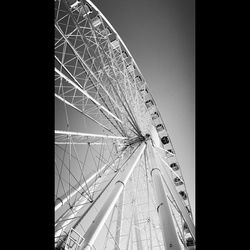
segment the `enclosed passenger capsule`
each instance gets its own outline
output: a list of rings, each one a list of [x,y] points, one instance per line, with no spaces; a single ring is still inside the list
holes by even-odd
[[[189,230],[186,222],[184,222],[183,226],[183,230],[185,233],[189,233]]]
[[[176,177],[175,176],[174,181],[175,185],[178,186],[183,184],[183,183],[180,178]]]
[[[185,192],[184,191],[180,191],[179,193],[182,197],[184,201],[185,200],[187,199],[187,196]]]
[[[177,163],[171,163],[170,166],[171,167],[173,171],[177,171],[179,169],[179,165],[178,167]]]
[[[100,32],[104,37],[106,37],[112,34],[112,32],[109,27],[107,27]]]
[[[159,116],[158,112],[153,112],[155,113],[151,114],[152,119],[154,120],[158,118]]]
[[[86,4],[85,3],[84,7],[82,6],[80,7],[79,12],[80,15],[83,15],[84,18],[87,14],[91,14],[92,12],[92,10],[90,6]],[[76,4],[75,6],[71,8],[75,9],[77,8],[77,5]]]
[[[145,103],[147,108],[149,108],[154,105],[152,100],[147,100]]]
[[[95,28],[99,26],[101,23],[102,25],[102,20],[101,19],[98,15],[92,19],[92,24]]]
[[[76,10],[79,8],[79,12],[81,15],[86,16],[86,14],[88,14],[92,13],[92,10],[89,4],[86,3],[83,8],[83,6],[79,6],[81,5],[81,1],[75,1],[74,3],[70,5],[70,8]]]
[[[128,65],[127,66],[128,73],[129,71],[130,73],[134,71],[134,69],[135,69],[133,64],[132,63]]]
[[[140,91],[143,95],[147,95],[149,92],[147,88],[144,87],[140,89]]]
[[[158,124],[156,127],[156,130],[159,132],[164,130],[164,128],[162,124]]]
[[[120,44],[119,45],[119,40],[115,39],[116,40],[111,41],[111,46],[114,51],[116,49],[119,48]]]
[[[80,1],[75,1],[74,3],[70,5],[70,8],[75,9],[79,6],[77,5],[81,3]]]
[[[161,141],[164,145],[168,143],[169,143],[169,138],[167,136],[163,136],[161,139]]]
[[[194,239],[192,237],[188,237],[186,240],[186,244],[188,248],[189,247],[191,247],[195,245],[194,243]],[[191,248],[189,248],[189,249],[190,249]],[[193,249],[193,248],[192,247],[192,249]]]
[[[122,55],[124,59],[127,59],[128,57],[128,53],[126,51],[122,51]]]
[[[138,83],[138,84],[142,82],[142,80],[141,76],[138,75],[134,78],[136,79],[136,83]]]

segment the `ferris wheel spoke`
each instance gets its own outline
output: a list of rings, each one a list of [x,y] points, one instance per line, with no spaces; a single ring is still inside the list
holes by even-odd
[[[60,173],[58,170],[58,166],[59,165],[55,164],[58,174],[59,178],[59,180],[57,184],[56,193],[56,198],[58,195],[59,187],[60,183],[62,183],[61,177],[63,168],[63,162],[65,157],[66,151],[67,144],[66,146],[63,150],[63,160],[61,164]],[[62,184],[63,190],[65,193],[65,190],[63,186]]]
[[[60,60],[57,56],[55,56],[56,60],[69,72],[69,71],[66,67],[70,68],[74,68],[74,72],[70,73],[73,79],[83,88],[83,86],[75,79],[77,78],[82,81],[87,82],[87,80],[91,81],[93,86],[101,87],[102,91],[103,89],[103,94],[105,94],[116,108],[121,112],[123,112],[122,111],[116,101],[111,95],[109,91],[106,88],[101,82],[96,75],[91,67],[87,65],[80,55],[76,49],[64,34],[63,34],[58,25],[56,25],[56,27],[68,46],[68,50],[71,49],[71,59],[72,63],[68,63],[71,61],[64,62]],[[92,67],[93,68],[94,67],[96,68],[94,61],[93,60]],[[88,52],[88,48],[86,49],[88,53],[90,56],[90,52]],[[74,66],[73,62],[75,62]],[[81,70],[82,68],[83,72]]]
[[[62,202],[66,203],[67,202],[70,206],[69,201],[69,199],[65,199],[64,201],[60,198],[58,198],[58,188],[60,184],[61,184],[64,194],[66,194],[66,187],[65,189],[63,179],[61,175],[61,170],[59,173],[58,167],[56,163],[56,160],[55,162],[56,168],[58,177],[59,177],[58,185],[56,195],[55,194],[56,198],[56,202]],[[62,168],[61,169],[62,171]]]
[[[118,163],[118,166],[121,158],[121,156],[125,153],[123,152],[116,152],[114,151],[114,147],[112,146],[111,150],[109,147],[105,147],[105,150],[110,153],[106,153],[106,156],[102,155],[102,161],[106,163],[102,167],[98,167],[98,169],[89,177],[88,177],[86,181],[84,177],[83,179],[83,172],[86,160],[88,156],[88,150],[86,153],[84,161],[81,161],[82,166],[80,166],[81,170],[80,180],[74,185],[76,186],[69,185],[72,187],[67,193],[65,192],[63,196],[57,198],[55,206],[55,211],[65,204],[65,202],[72,198],[74,196],[78,193],[82,195],[85,193],[79,191],[84,188],[90,184],[90,183],[95,184],[98,178],[102,176],[108,169],[112,169],[114,172],[113,166]],[[92,188],[91,192],[89,190],[89,198],[90,196],[90,192],[91,194],[92,193],[91,197],[93,197],[93,194],[96,187]],[[69,166],[67,166],[64,161],[62,164],[64,165],[67,170]],[[111,157],[114,152],[117,156]],[[90,148],[92,144],[88,144],[88,149]],[[80,161],[81,160],[76,157],[78,161],[80,165]],[[95,155],[94,157],[92,154],[92,159],[94,160]],[[73,176],[74,180],[77,177]],[[98,158],[98,154],[96,157]],[[71,156],[74,157],[74,155]],[[87,189],[90,190],[90,188]]]
[[[102,45],[101,47],[101,44],[97,35],[94,36],[95,38],[99,43],[101,50],[102,48],[103,53],[106,57],[111,59],[112,67],[110,64],[109,60],[107,60],[107,65],[113,72],[116,82],[118,82],[116,74],[113,68],[117,68],[117,72],[121,72],[120,76],[121,75],[127,75],[134,72],[132,69],[132,72],[129,68],[125,67],[125,61],[122,55],[121,47],[119,46],[118,46],[121,41],[121,43],[125,49],[125,51],[129,54],[132,59],[131,64],[131,66],[134,65],[133,70],[135,66],[136,67],[139,73],[140,76],[142,74],[141,73],[139,69],[133,59],[130,53],[121,39],[115,30],[105,17],[100,13],[98,14],[101,20],[103,23],[102,18],[109,25],[116,35],[118,39],[114,41],[118,43],[119,44],[114,47],[116,48],[111,49],[112,47],[110,41],[106,38],[107,41],[110,48],[109,51],[110,55],[108,57],[108,55],[104,50]],[[123,69],[121,69],[118,65],[117,60],[115,55],[114,57],[114,51],[118,51],[119,56],[122,62]],[[88,15],[87,18],[92,29],[95,34],[96,34],[96,30],[93,26],[93,25],[89,19]],[[128,81],[129,85],[131,82],[135,82],[139,83],[141,81],[135,81],[135,76],[133,73],[133,79],[132,81]],[[122,80],[118,86],[120,88],[120,84],[124,84]],[[132,113],[128,103],[126,103],[128,107],[130,109],[131,115]],[[127,98],[125,96],[124,101],[126,102]],[[133,116],[132,121],[133,119],[135,123],[135,119]]]
[[[138,95],[137,89],[134,83],[135,83],[135,78],[134,80],[132,76],[131,78],[131,73],[134,77],[134,68],[132,64],[126,65],[126,60],[123,56],[119,39],[117,38],[116,40],[111,43],[117,42],[118,45],[114,50],[110,42],[108,44],[110,48],[110,53],[109,57],[111,60],[112,65],[112,69],[116,79],[118,77],[122,79],[121,83],[122,82],[126,83],[122,85],[123,87],[123,92],[125,92],[125,100],[131,100],[131,104],[129,106],[127,102],[127,104],[129,108],[132,103],[132,106],[135,106],[137,102],[136,101],[137,93]],[[131,112],[131,107],[130,110]]]
[[[71,46],[74,52],[74,53],[79,56],[77,56],[78,58],[85,67],[85,71],[87,67],[87,71],[94,77],[97,82],[98,80],[98,84],[103,88],[105,92],[115,105],[115,107],[116,107],[121,111],[120,107],[119,106],[116,102],[103,85],[102,85],[93,72],[88,66],[81,58],[74,48],[64,35],[64,37]],[[79,27],[74,19],[73,17],[73,19],[77,26],[79,33]],[[87,45],[87,49],[89,56],[90,54],[90,52],[88,50],[89,45],[88,47]],[[93,61],[92,66],[95,66],[94,62]],[[60,30],[60,29],[57,25],[56,27]],[[85,38],[82,35],[80,36],[83,38]],[[86,41],[85,40],[85,44],[87,44],[88,45]],[[62,31],[61,32],[62,34]]]
[[[86,205],[87,205],[86,200],[87,202],[86,198],[82,197],[75,202],[74,206],[71,206],[71,210],[70,208],[65,215],[61,218],[60,219],[56,226],[56,232],[55,236],[57,236],[62,233],[63,230],[64,232],[64,229],[74,222],[75,224],[76,219],[78,219],[82,217],[80,216],[76,216],[79,211]],[[98,181],[96,183],[89,188],[94,189],[96,185],[100,185],[101,179],[98,179]],[[94,200],[90,205],[89,208],[93,206],[95,202]],[[65,235],[64,238],[65,240]]]
[[[83,133],[79,132],[67,131],[55,130],[56,141],[58,139],[61,141],[69,140],[69,136],[70,137],[74,140],[75,139],[79,141],[80,140],[91,140],[89,139],[96,140],[102,138],[121,141],[124,140],[129,139],[126,137],[117,136],[107,135],[97,134]],[[90,143],[91,143],[91,141],[87,141]]]
[[[102,43],[101,43],[95,28],[93,25],[92,21],[89,19],[88,15],[86,15],[87,19],[92,31],[95,42],[97,45],[98,54],[100,55],[100,59],[104,69],[106,69],[108,66],[113,73],[116,82],[119,87],[121,85],[118,83],[117,74],[115,73],[114,66],[116,66],[120,72],[119,66],[118,68],[117,66],[116,58],[114,55],[114,51],[110,48],[112,47],[110,42],[109,39],[106,38],[108,47],[109,47],[109,51],[113,56],[108,57],[108,56],[103,47]],[[103,70],[104,74],[108,75],[106,71],[107,70]],[[110,63],[108,59],[111,59],[112,66],[111,67]],[[106,62],[105,64],[104,59],[106,56]],[[102,20],[99,21],[102,23]],[[126,101],[126,98],[123,100]],[[127,102],[128,108],[129,106]],[[125,71],[125,67],[124,66],[124,69]],[[122,65],[125,66],[124,64]],[[130,111],[131,113],[131,110]]]
[[[57,28],[60,32],[62,36],[63,34],[63,33],[60,29],[58,25],[56,25]],[[74,50],[74,53],[76,54],[78,53]],[[73,46],[71,45],[72,49],[74,49]],[[64,38],[67,39],[65,36],[64,34]],[[70,42],[68,41],[69,44],[72,44]],[[78,57],[79,59],[79,54]],[[75,20],[74,19],[74,21],[75,21]],[[86,41],[85,42],[86,44]],[[89,52],[89,54],[90,54],[90,53]],[[94,64],[93,63],[93,65],[94,65]]]
[[[60,94],[64,96],[62,98],[60,95],[56,94],[56,97],[77,110],[85,115],[85,116],[90,117],[91,120],[99,124],[100,124],[106,129],[110,131],[111,130],[107,128],[102,124],[94,119],[93,114],[93,107],[92,109],[90,108],[88,109],[90,114],[88,115],[85,110],[85,112],[82,111],[83,107],[86,109],[87,105],[83,103],[84,101],[84,100],[79,93],[77,97],[79,98],[80,96],[80,100],[78,100],[78,104],[76,101],[74,101],[75,97],[74,99],[75,96],[71,97],[71,95],[66,96],[67,92],[70,92],[75,91],[74,96],[77,90],[79,92],[79,88],[76,88],[75,85],[71,86],[64,86],[68,88],[70,89]],[[119,131],[120,131],[121,127],[120,127],[118,122],[116,121],[115,121],[117,124],[119,128],[118,130],[117,126],[102,112],[104,111],[100,110],[100,107],[97,102],[95,102],[91,99],[92,102],[94,102],[94,106],[96,110],[100,111],[115,128]],[[59,90],[58,92],[60,93],[62,89],[62,80],[60,83]],[[109,112],[113,117],[113,115],[110,111],[110,109],[106,110],[104,106],[105,111]],[[69,101],[65,100],[66,97]],[[87,94],[87,98],[89,97]],[[120,134],[123,132],[119,132]],[[106,105],[105,101],[104,104]],[[80,93],[82,93],[81,90]],[[101,109],[103,107],[102,105]],[[91,113],[90,111],[91,109]]]
[[[113,71],[113,75],[118,87],[119,88],[122,83],[122,81],[118,82],[117,75],[114,70],[113,68],[116,63],[116,59],[112,61],[113,58],[108,56],[103,47],[98,36],[95,28],[94,28],[92,23],[87,14],[86,16],[87,18],[90,26],[92,30],[93,36],[97,45],[98,54],[100,55],[100,59],[103,66],[103,70],[104,74],[108,77],[108,80],[110,77],[110,75],[104,69],[108,68],[107,67],[112,71]],[[123,99],[125,100],[121,101],[121,102],[127,113],[132,121],[132,124],[130,120],[129,119],[130,124],[135,128],[135,126],[132,125],[137,123],[136,122],[136,121],[131,110],[126,98]],[[109,80],[110,84],[112,85],[115,92],[119,99],[121,100],[121,98],[111,81]],[[106,43],[111,47],[109,40],[110,39],[105,39],[109,42]],[[112,67],[111,65],[110,65],[109,58],[111,58]],[[111,49],[109,49],[109,52],[111,53],[114,51]],[[106,64],[104,61],[104,57],[106,57]],[[122,97],[124,97],[124,95],[123,92],[119,92],[123,95]],[[127,107],[123,104],[125,102],[127,106]],[[136,130],[138,129],[138,126],[136,126]]]
[[[69,206],[71,206],[70,202],[70,198],[71,198],[77,193],[79,193],[81,195],[87,195],[88,199],[91,200],[92,200],[90,193],[89,189],[88,191],[88,187],[85,183],[81,184],[76,175],[71,171],[69,166],[58,156],[57,157],[61,162],[64,168],[64,169],[68,171],[68,177],[72,176],[76,184],[73,186],[71,181],[66,180],[65,178],[59,177],[62,182],[63,179],[65,184],[68,184],[69,188],[68,191],[65,191],[64,189],[64,194],[61,196],[56,198],[56,211],[61,205],[62,205],[66,203],[66,201],[68,202]],[[84,186],[85,187],[86,185],[87,189],[85,190]],[[77,186],[78,188],[75,187]],[[60,206],[58,205],[60,204]],[[75,191],[72,191],[73,190]]]
[[[65,104],[73,108],[82,114],[89,119],[102,127],[106,130],[113,134],[115,133],[110,128],[105,127],[110,124],[107,124],[106,126],[101,123],[103,121],[107,123],[107,121],[114,127],[116,128],[119,133],[120,134],[124,135],[124,133],[119,131],[120,126],[117,127],[105,114],[101,109],[100,111],[105,118],[106,116],[106,119],[100,118],[100,115],[98,114],[94,114],[92,110],[91,109],[91,113],[90,111],[90,107],[88,113],[90,113],[90,115],[89,115],[86,113],[81,109],[80,108],[82,105],[80,107],[76,107],[76,103],[71,103],[64,98],[66,98],[64,93],[63,92],[63,97],[60,96],[56,94],[54,95]],[[69,98],[70,96],[66,97]],[[97,121],[100,120],[101,122]],[[117,125],[119,125],[118,123]]]
[[[56,68],[55,69],[56,73],[62,78],[68,82],[68,83],[72,85],[73,89],[76,90],[80,91],[80,92],[94,103],[98,109],[102,109],[103,110],[109,115],[121,123],[123,123],[123,122],[108,110],[96,100],[90,95],[89,95],[87,91],[85,91],[82,89],[70,79]],[[59,92],[58,95],[60,95]]]
[[[128,115],[127,119],[128,121],[136,131],[139,131],[139,127],[134,116],[130,106],[128,102],[125,94],[125,90],[121,88],[122,82],[117,81],[117,77],[114,72],[114,75],[116,83],[117,89],[116,89],[114,84],[112,82],[111,84],[115,93],[120,101],[122,105],[126,111]]]
[[[87,182],[84,176],[84,173],[83,173],[87,156],[88,156],[88,149],[90,148],[90,144],[86,145],[88,146],[84,161],[82,163],[80,160],[78,156],[78,154],[74,144],[73,143],[73,147],[72,147],[75,153],[75,157],[74,156],[73,154],[71,155],[70,156],[76,158],[77,165],[79,166],[80,174],[80,178],[78,182],[76,183],[78,184],[82,182],[83,182],[83,185],[81,185],[80,185],[78,189],[74,188],[74,187],[72,188],[76,190],[73,192],[69,191],[69,193],[71,192],[71,194],[67,196],[69,197],[67,198],[71,198],[77,191],[79,193],[79,188],[82,186],[83,192],[81,193],[80,194],[86,193],[88,190],[88,195],[90,198],[88,199],[92,200],[90,189],[89,190],[88,183],[91,179],[92,181],[92,178],[88,179],[88,181]],[[70,170],[66,164],[65,166],[70,172]],[[63,204],[62,198],[64,197],[61,197],[60,200]],[[86,185],[86,191],[83,188],[83,186],[85,187]],[[74,177],[72,173],[72,175],[76,181],[75,175]],[[73,186],[68,182],[71,187]],[[92,156],[92,157],[94,161],[94,156]],[[98,170],[97,173],[100,173]],[[65,162],[64,163],[65,165]]]
[[[95,143],[101,140],[102,142],[105,140],[110,141],[114,140],[118,140],[125,139],[122,137],[110,136],[91,134],[81,133],[77,133],[66,131],[56,131],[56,141],[63,142],[67,145],[67,142],[73,144],[73,149],[71,154],[62,148],[63,152],[63,160],[58,156],[63,165],[66,169],[70,171],[69,165],[67,166],[65,158],[65,153],[69,154],[72,160],[75,158],[80,170],[80,180],[77,180],[76,176],[71,172],[70,173],[77,182],[73,187],[70,182],[66,182],[73,188],[67,192],[69,193],[64,192],[63,196],[57,198],[55,210],[59,208],[68,200],[73,197],[77,193],[79,193],[82,188],[85,194],[86,192],[83,187],[87,187],[89,191],[88,184],[94,180],[94,182],[96,181],[98,176],[108,167],[113,167],[111,166],[121,158],[122,152],[115,152],[114,146],[112,146],[111,150],[109,146],[104,147],[101,153],[94,149]],[[99,161],[97,168],[94,174],[86,180],[83,173],[87,156],[95,165],[95,157]],[[79,159],[77,151],[75,147],[75,141],[83,141],[84,145],[88,147],[85,155],[85,159],[82,161]],[[93,156],[93,152],[91,152],[91,158],[88,157],[88,151],[91,147],[95,151]],[[101,162],[105,163],[101,168],[100,165]],[[111,157],[114,153],[117,155],[115,157]],[[91,197],[90,192],[89,192],[88,196]],[[104,153],[104,148],[105,150],[105,156]],[[62,170],[62,166],[61,168],[60,172]],[[72,153],[75,152],[73,155]]]

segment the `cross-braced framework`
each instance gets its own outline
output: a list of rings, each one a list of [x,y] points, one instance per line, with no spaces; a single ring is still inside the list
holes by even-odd
[[[89,1],[55,0],[55,7],[55,194],[55,249],[195,249],[195,231],[192,212],[181,169],[166,127],[146,82],[131,54],[113,27],[95,5]]]

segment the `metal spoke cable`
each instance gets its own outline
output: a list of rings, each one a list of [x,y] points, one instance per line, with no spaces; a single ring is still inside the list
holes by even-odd
[[[132,59],[132,57],[129,51],[126,46],[123,42],[119,35],[115,30],[111,24],[109,22],[98,9],[93,3],[91,3],[92,7],[93,5],[94,7],[98,12],[100,17],[105,20],[105,21],[108,25],[114,32],[119,40],[122,44],[123,46],[131,57]],[[133,61],[133,63],[137,66],[136,62]],[[141,73],[138,67],[137,68],[138,70],[140,74],[141,74]],[[83,7],[84,4],[83,1],[81,1]],[[118,86],[119,88],[119,83]],[[86,12],[85,13],[86,15]],[[134,120],[135,122],[135,119]]]
[[[77,206],[76,203],[78,200],[74,200],[74,202],[70,205],[72,206],[70,206],[56,219],[55,223],[55,227],[56,227],[58,223],[62,221],[63,219],[67,214],[71,208],[72,207],[76,207]]]
[[[117,85],[117,86],[119,89],[125,102],[126,103],[129,110],[129,112],[127,109],[125,105],[124,106],[124,107],[126,110],[132,122],[132,124],[134,124],[137,129],[136,130],[138,129],[138,133],[140,131],[139,127],[134,116],[132,111],[128,103],[121,87],[119,84],[115,73],[113,67],[112,68],[108,62],[110,68],[113,70],[113,74],[114,74]],[[115,91],[119,97],[121,101],[120,95],[116,92],[116,90],[113,85],[112,85]],[[108,59],[108,57],[105,52],[104,53],[107,57]],[[113,54],[114,58],[116,57]],[[110,41],[109,44],[110,46]],[[117,68],[119,68],[118,66]]]
[[[64,0],[65,5],[68,10],[69,15],[72,19],[77,28],[78,32],[79,32],[84,43],[87,47],[87,51],[89,55],[91,58],[90,54],[91,55],[88,49],[89,45],[87,41],[84,39],[84,35],[82,34],[81,33],[80,28],[77,22],[71,12],[67,2],[65,1]],[[82,60],[80,56],[80,59],[78,55],[79,62],[82,64]],[[74,47],[67,39],[66,41],[73,47]],[[101,85],[104,90],[106,93],[107,95],[107,92],[105,88]],[[104,100],[102,99],[108,109],[109,109]],[[95,86],[93,81],[90,79],[93,85]],[[95,64],[93,62],[93,64],[95,67],[96,68]],[[117,114],[117,113],[114,108],[115,113]],[[83,64],[82,66],[85,71]],[[109,99],[110,101],[110,97],[108,94]]]
[[[78,165],[76,165],[80,167],[79,168],[81,172],[81,179],[80,177],[81,181],[83,178],[85,186],[87,187],[88,195],[91,196],[91,195],[88,185],[84,176],[82,167],[81,166],[77,152],[75,148],[75,147],[74,143],[73,146],[77,159],[77,161]],[[86,156],[85,159],[86,161]]]
[[[102,159],[104,154],[104,148],[102,144],[100,151],[101,151],[100,155],[101,156],[96,158],[98,158],[98,162],[96,171],[98,172],[100,168],[101,157]],[[100,179],[100,174],[99,176],[97,175],[94,182],[96,182],[99,177]],[[95,190],[95,186],[92,193],[94,194]]]
[[[71,49],[74,55],[79,61],[82,65],[83,64],[82,60],[80,56],[77,51],[76,52],[74,47],[65,35],[58,24],[55,24],[55,27],[63,37]],[[69,70],[68,71],[59,59],[60,64],[62,64],[62,65],[71,76],[72,78],[73,76],[74,81],[76,81],[77,82],[77,86],[81,89],[82,89],[82,87],[75,78]],[[119,120],[117,117],[115,117],[111,112],[110,115],[111,115],[115,118]],[[85,71],[86,71],[83,65],[82,66],[84,70]]]
[[[81,113],[81,114],[89,119],[99,125],[106,130],[112,134],[115,135],[113,131],[108,128],[96,120],[92,118],[92,117],[85,113],[81,110],[79,109],[75,106],[70,103],[59,96],[60,95],[55,94],[55,98],[56,97],[60,100],[64,102],[68,105],[69,105],[76,110]]]
[[[64,162],[65,153],[67,145],[66,144],[63,155],[63,159],[62,162]],[[59,181],[57,187],[56,195],[57,197],[59,190]],[[61,167],[59,176],[61,176],[61,173],[63,168],[63,164],[61,164]]]
[[[58,173],[59,180],[58,184],[59,183],[61,182],[62,187],[65,194],[66,194],[66,193],[63,182],[62,183],[62,178],[60,174],[59,175],[59,171],[55,160],[55,163],[56,169]],[[60,199],[56,193],[56,200],[59,198]],[[70,207],[69,199],[67,199],[67,201],[69,204]]]
[[[110,119],[98,105],[94,100],[90,99],[89,99],[94,105],[95,106],[97,107],[100,112],[106,119],[107,120],[111,123],[112,126],[118,130],[119,134],[121,134],[121,133]],[[65,75],[64,76],[62,72],[60,72],[61,78],[65,78],[66,81],[69,81]],[[59,74],[59,72],[55,67],[55,71]],[[66,104],[66,100],[64,96],[64,104]],[[78,87],[81,89],[82,91],[82,87]],[[106,111],[110,112],[109,110]],[[70,81],[72,81],[71,79]],[[106,128],[105,126],[104,128]],[[75,82],[74,83],[75,85]]]
[[[67,106],[64,101],[64,109],[65,113],[66,125],[66,131],[69,131],[70,127],[69,118],[68,113]],[[64,91],[63,93],[63,97],[65,100]],[[71,149],[71,145],[69,145],[70,151]],[[72,154],[68,155],[71,156],[71,155]]]
[[[113,85],[110,80],[109,77],[103,67],[102,65],[102,69],[104,73],[107,77],[111,85],[115,91],[116,91]],[[124,107],[129,115],[130,117],[130,114],[125,106],[121,100],[119,94],[118,96],[117,91],[116,94],[119,98]],[[86,13],[85,11],[85,13],[87,18],[91,27],[92,27],[92,31],[93,29],[92,24],[89,20],[88,15]],[[119,84],[117,79],[116,76],[115,76],[118,87],[119,87]],[[88,43],[83,39],[83,40],[86,44],[88,47]],[[75,23],[78,28],[78,25],[76,21],[74,20]],[[79,33],[81,34],[82,38],[83,36],[80,32],[79,30]],[[131,122],[129,121],[133,127],[134,127]],[[108,65],[112,68],[110,65],[110,64]],[[127,102],[128,108],[129,106]],[[95,43],[99,44],[97,42]],[[68,9],[70,12],[69,8]],[[98,49],[98,44],[97,46]],[[101,45],[100,47],[102,48]],[[134,121],[135,123],[135,118]],[[105,52],[104,53],[105,55]],[[125,100],[126,102],[126,99]]]
[[[105,163],[109,162],[108,161],[105,157],[104,154],[100,154],[95,157],[98,159],[98,166],[100,162]],[[96,149],[92,148],[92,151],[98,154],[98,151]],[[102,150],[101,148],[100,151]],[[102,146],[103,148],[103,145]]]
[[[94,27],[93,26],[92,22],[90,21],[88,16],[86,12],[85,13],[94,36],[93,36],[97,45],[97,49],[99,53],[99,55],[101,55],[100,50],[99,52],[99,47],[100,47],[104,55],[108,58],[103,48],[102,47],[100,42],[98,36],[96,36],[96,32]],[[108,60],[107,59],[108,65],[113,71],[114,76],[118,87],[119,85],[118,80],[115,73]],[[129,113],[124,104],[124,107],[126,110],[129,116],[131,114],[132,118],[131,119],[133,120],[134,124],[135,126],[136,124],[135,118],[134,118],[131,109],[130,112],[132,113],[130,113]],[[102,67],[104,73],[108,78],[109,80],[109,77],[104,69],[104,67]],[[102,65],[105,65],[101,56],[100,57],[102,62]],[[138,126],[136,126],[138,130],[139,132],[139,130]],[[110,84],[113,86],[111,82],[110,80]],[[129,110],[130,108],[127,102]],[[126,103],[126,99],[124,99],[125,101]],[[136,128],[134,126],[132,127]],[[133,124],[132,122],[131,125]],[[83,2],[82,3],[83,5]]]
[[[59,145],[61,144],[56,144],[54,145],[62,150],[65,150],[62,148],[63,147]],[[79,162],[83,164],[84,166],[85,164],[85,162],[84,162],[79,159]],[[72,158],[77,159],[76,156],[72,155]],[[67,142],[64,144],[62,145],[65,145],[70,144]],[[70,154],[66,151],[65,153],[69,155]]]
[[[71,207],[81,206],[83,204],[77,205],[75,205],[76,201],[76,198],[73,204],[71,204]],[[111,167],[107,165],[107,166],[103,171],[103,173],[109,169],[109,168],[113,169]],[[65,212],[64,215],[70,208],[70,204],[69,207]],[[113,161],[108,164],[110,165],[114,163],[111,163],[115,161],[114,159]],[[79,191],[74,188],[76,187],[74,187],[72,186],[73,188],[74,189],[77,191]],[[82,192],[81,194],[80,192],[81,196],[83,196]],[[84,196],[87,201],[88,199]],[[119,156],[118,156],[116,160],[117,160]],[[59,219],[56,221],[57,222]]]
[[[66,163],[63,162],[60,158],[60,157],[57,158],[60,160],[61,160],[63,164],[69,172],[70,174],[75,180],[79,186],[83,191],[82,193],[79,191],[73,186],[69,183],[67,184],[71,185],[72,188],[76,190],[77,190],[77,192],[81,194],[82,196],[83,194],[83,193],[88,195],[89,199],[87,200],[92,200],[91,197],[92,196],[89,196],[86,192],[86,191],[82,186],[82,185],[77,179],[75,176],[70,170],[66,164]]]
[[[62,177],[61,176],[62,180],[66,183],[64,184],[69,184],[69,185],[71,189],[71,191],[75,191],[77,195],[77,192],[80,196],[81,197],[85,197],[84,198],[89,201],[93,200],[88,197],[90,197],[86,192],[85,189],[83,192],[79,192],[81,191],[79,190],[65,179]],[[69,208],[73,206],[74,202],[72,203],[70,203],[70,198],[72,198],[67,196],[68,191],[67,193],[65,190],[64,188],[64,193],[67,199],[66,201],[68,204]],[[57,199],[63,200],[62,199],[58,197]],[[79,186],[83,189],[80,185],[77,186]],[[85,196],[86,193],[88,196]],[[64,204],[66,204],[65,201]],[[78,198],[76,199],[79,199],[79,197]]]

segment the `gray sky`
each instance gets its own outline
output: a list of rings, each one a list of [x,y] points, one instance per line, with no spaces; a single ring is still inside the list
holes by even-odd
[[[195,42],[194,38],[195,32],[195,4],[194,0],[125,0],[93,0],[92,2],[96,5],[114,27],[121,37],[133,56],[149,86],[149,88],[156,102],[169,133],[176,152],[178,160],[181,166],[192,208],[193,213],[195,216]]]

